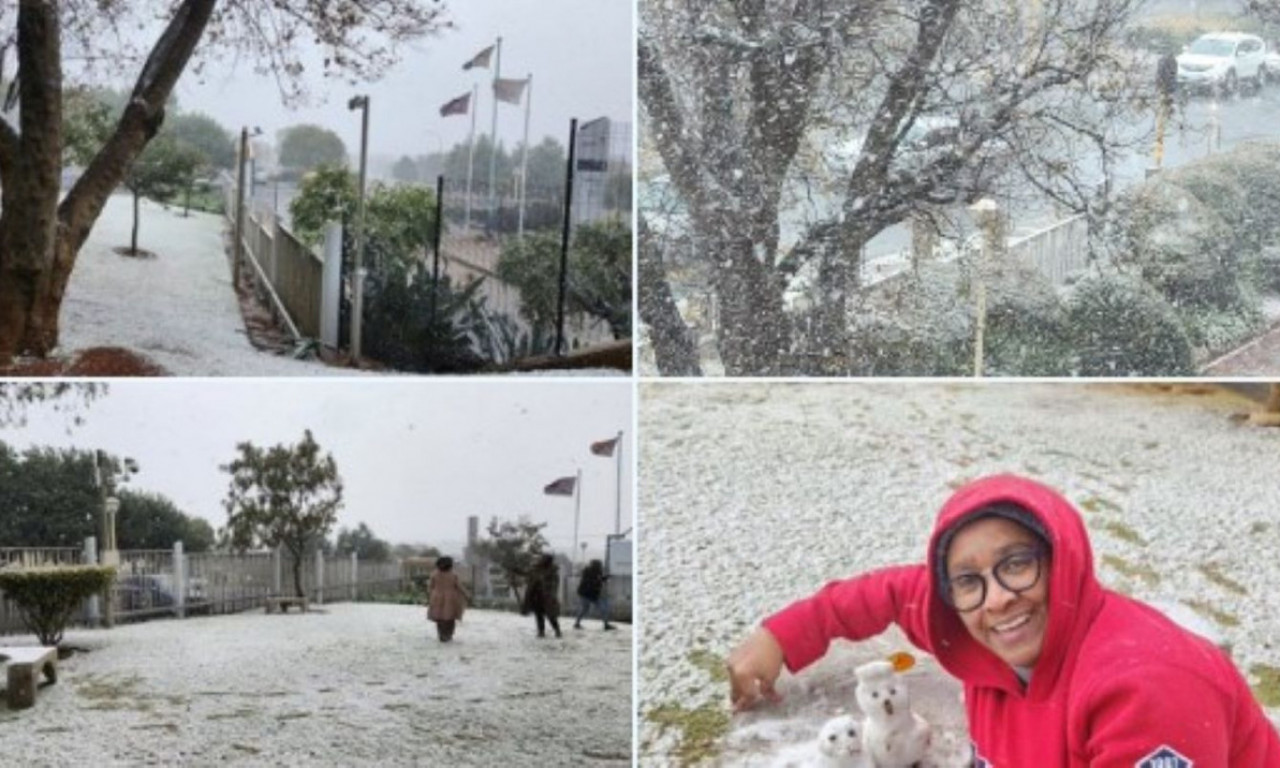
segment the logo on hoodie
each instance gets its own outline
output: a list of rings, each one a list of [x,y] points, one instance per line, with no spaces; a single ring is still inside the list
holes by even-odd
[[[1170,747],[1162,746],[1135,764],[1135,768],[1193,768],[1194,763]]]

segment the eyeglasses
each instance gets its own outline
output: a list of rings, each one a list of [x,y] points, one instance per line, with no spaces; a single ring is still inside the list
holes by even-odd
[[[991,570],[991,574],[1003,589],[1015,594],[1020,594],[1034,587],[1040,579],[1042,561],[1046,552],[1041,548],[1032,548],[1011,553],[996,563]],[[988,590],[988,578],[980,573],[963,573],[948,579],[945,594],[953,608],[962,613],[976,610],[985,603]]]

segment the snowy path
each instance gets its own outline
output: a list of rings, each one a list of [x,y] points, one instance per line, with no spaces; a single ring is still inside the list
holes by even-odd
[[[842,706],[853,710],[852,667],[906,643],[885,637],[875,644],[841,645],[825,661],[783,683],[786,705],[729,719],[722,659],[762,618],[826,582],[881,565],[919,561],[937,510],[956,484],[1001,470],[1029,474],[1059,488],[1083,510],[1102,583],[1146,600],[1181,604],[1211,623],[1230,647],[1234,660],[1254,685],[1273,675],[1271,698],[1280,676],[1275,638],[1280,637],[1280,487],[1275,480],[1280,431],[1244,426],[1228,417],[1256,405],[1219,390],[1199,396],[1148,385],[833,383],[729,383],[641,384],[640,503],[643,631],[639,664],[640,756],[645,765],[675,765],[690,754],[714,754],[729,764],[786,765],[801,761],[822,722]],[[912,686],[931,689],[916,704],[953,738],[963,737],[959,707],[931,659],[922,659]],[[1272,700],[1270,715],[1280,722],[1280,701]]]
[[[357,375],[352,369],[328,367],[315,361],[302,361],[258,351],[249,343],[231,282],[230,270],[222,239],[223,221],[220,216],[193,212],[189,218],[182,217],[180,208],[167,209],[149,201],[143,201],[138,246],[158,255],[153,259],[123,257],[112,250],[129,244],[132,222],[131,197],[118,193],[109,200],[79,256],[69,284],[61,315],[61,353],[73,353],[95,346],[121,346],[143,354],[176,376],[226,376]]]
[[[291,765],[484,766],[525,765],[535,753],[540,765],[629,765],[631,753],[631,632],[566,631],[564,640],[536,640],[531,617],[477,610],[467,613],[452,644],[440,645],[418,606],[344,603],[323,606],[313,613],[266,616],[257,611],[240,615],[157,621],[105,630],[69,632],[64,644],[92,649],[62,662],[57,685],[39,690],[34,709],[0,712],[5,764],[36,766],[95,765]]]

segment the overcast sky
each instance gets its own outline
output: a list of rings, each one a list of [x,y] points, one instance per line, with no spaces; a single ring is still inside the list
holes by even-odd
[[[337,132],[345,142],[350,157],[358,157],[360,117],[346,108],[349,97],[366,91],[370,96],[370,155],[422,155],[467,140],[470,116],[439,117],[439,108],[453,98],[470,92],[474,83],[481,85],[476,127],[477,136],[490,132],[493,102],[490,88],[493,69],[462,70],[463,63],[502,36],[501,75],[505,78],[533,77],[529,143],[536,144],[549,135],[566,144],[570,117],[582,122],[600,117],[631,123],[633,112],[633,9],[631,0],[458,0],[446,4],[453,27],[404,48],[401,60],[380,82],[353,88],[342,81],[326,80],[317,73],[306,81],[316,96],[327,96],[329,103],[292,112],[284,107],[272,76],[254,74],[251,62],[210,64],[200,77],[188,70],[175,89],[181,109],[205,111],[235,133],[245,126],[260,126],[273,142],[279,129],[298,123],[317,123]],[[510,149],[523,139],[524,107],[502,103],[498,111],[498,138]]]
[[[544,485],[582,469],[580,536],[592,556],[603,556],[605,534],[614,532],[617,460],[591,454],[589,444],[623,433],[621,528],[631,528],[632,403],[630,381],[379,380],[341,381],[208,379],[110,382],[108,394],[84,410],[84,424],[69,431],[67,418],[43,406],[31,410],[26,427],[0,428],[0,439],[18,448],[37,445],[102,449],[138,460],[141,469],[129,486],[166,495],[185,513],[207,519],[217,529],[227,520],[221,505],[230,477],[218,468],[235,458],[237,443],[247,440],[261,446],[298,442],[309,427],[323,450],[333,453],[344,483],[344,505],[334,529],[366,523],[379,537],[390,541],[432,544],[460,555],[469,515],[480,515],[482,529],[491,517],[513,518],[522,513],[549,524],[544,533],[557,551],[569,552],[573,539],[574,498],[544,495]]]

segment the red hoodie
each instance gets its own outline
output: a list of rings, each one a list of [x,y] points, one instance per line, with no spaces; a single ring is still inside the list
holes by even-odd
[[[961,489],[942,507],[930,542],[928,565],[888,568],[830,585],[765,620],[764,625],[780,642],[789,671],[796,672],[821,657],[832,639],[866,640],[896,622],[916,646],[936,656],[941,665],[964,683],[967,716],[978,768],[1280,768],[1280,738],[1230,659],[1208,641],[1179,627],[1155,609],[1102,587],[1096,579],[1088,536],[1079,513],[1060,494],[1031,480],[1005,475],[976,481]],[[940,599],[933,578],[938,537],[966,515],[997,502],[1011,502],[1026,508],[1043,524],[1052,544],[1047,631],[1028,686],[1025,691],[1011,667],[971,637],[957,614]]]

